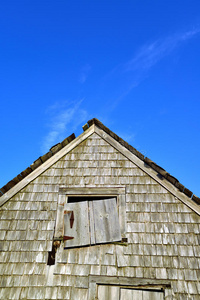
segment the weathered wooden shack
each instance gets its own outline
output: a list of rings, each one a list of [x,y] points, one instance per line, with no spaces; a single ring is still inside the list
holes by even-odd
[[[0,190],[1,221],[0,226],[0,299],[55,299],[120,300],[177,299],[182,300],[191,299],[200,300],[200,205],[200,199],[194,195],[175,178],[116,135],[96,119],[92,119],[83,127],[84,131],[78,138],[72,135],[50,149],[48,153],[38,159],[28,168],[12,180]]]

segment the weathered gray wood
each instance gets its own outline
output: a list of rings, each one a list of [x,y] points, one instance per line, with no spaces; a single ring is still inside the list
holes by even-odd
[[[147,291],[143,290],[142,293],[142,300],[162,300],[164,299],[164,295],[163,292],[155,291]],[[135,299],[137,299],[136,297]]]
[[[90,240],[92,245],[95,244],[95,233],[94,220],[93,205],[93,201],[90,201],[88,202],[89,206],[89,214],[90,230]]]
[[[93,201],[94,224],[95,230],[95,242],[98,243],[103,243],[115,241],[120,241],[121,239],[121,235],[117,210],[117,205],[115,197],[110,199],[107,199],[95,201]]]
[[[111,187],[107,188],[103,187],[97,188],[92,187],[88,188],[89,187],[79,188],[81,187],[72,188],[60,187],[59,192],[60,194],[75,195],[93,195],[110,196],[108,195],[115,196],[121,194],[125,194],[125,187]]]
[[[101,300],[108,299],[108,286],[107,286],[102,285],[98,286],[98,300]]]
[[[107,187],[109,188],[102,187],[78,188],[80,187],[73,188],[69,188],[63,187],[59,189],[59,194],[68,196],[71,195],[75,196],[76,195],[87,195],[88,199],[93,196],[95,195],[102,196],[117,196],[119,213],[119,221],[121,233],[122,237],[124,237],[126,232],[126,204],[125,191],[126,193],[125,187]]]
[[[89,280],[91,281],[89,282],[94,282],[105,285],[107,284],[114,285],[134,286],[150,286],[154,285],[155,287],[155,289],[160,289],[163,287],[168,287],[172,284],[171,283],[169,280],[159,279],[152,279],[140,278],[120,276],[106,276],[90,275]]]
[[[119,297],[119,293],[120,291],[118,287],[116,286],[111,286],[110,289],[110,297],[107,299],[118,299]]]
[[[105,299],[114,300],[119,300],[119,287],[115,286],[103,285],[99,285],[98,288],[98,300],[107,300]]]
[[[74,239],[70,239],[66,241],[65,240],[64,246],[65,248],[72,247],[81,246],[90,244],[89,220],[88,215],[88,201],[83,201],[85,202],[69,203],[65,204],[64,209],[64,236],[74,237],[72,238]],[[72,216],[72,210],[74,215],[74,220],[72,228],[70,224],[71,222],[70,220]]]
[[[110,198],[112,199],[107,199],[90,201],[86,201],[74,203],[69,203],[65,204],[64,209],[64,236],[74,237],[65,242],[65,247],[71,247],[102,243],[117,241],[121,241],[121,237],[119,221],[117,210],[117,204],[115,198]],[[70,221],[72,210],[74,215],[74,223],[72,228],[70,228]]]
[[[139,290],[130,290],[128,291],[132,293],[131,294],[130,299],[131,299],[134,300],[143,300],[143,291]],[[124,300],[127,299],[129,299],[128,297],[126,298],[125,296]],[[129,290],[121,289],[124,290],[126,292]]]
[[[121,232],[123,238],[124,237],[126,232],[126,202],[125,193],[118,196],[118,201],[119,217],[120,228]]]
[[[125,289],[121,288],[120,291],[120,300],[143,300],[143,292],[140,290]]]
[[[120,152],[131,161],[135,164],[142,170],[150,176],[157,182],[184,203],[190,208],[200,215],[200,210],[199,205],[195,204],[194,201],[178,190],[175,186],[165,179],[161,179],[157,177],[157,172],[151,168],[147,168],[144,163],[136,156],[124,147],[121,145],[108,134],[106,132],[94,125],[92,125],[88,130],[84,132],[77,138],[63,148],[57,153],[45,162],[35,170],[18,183],[10,190],[9,190],[1,197],[0,202],[0,206],[2,205],[23,188],[42,173],[49,168],[62,157],[83,141],[93,133],[96,133],[112,146]]]
[[[97,291],[96,287],[97,287],[96,283],[91,283],[90,281],[89,285],[88,294],[88,299],[86,300],[92,300],[96,299],[96,295]]]
[[[160,291],[154,291],[156,290],[148,291],[143,290],[127,289],[121,288],[120,291],[120,300],[156,300],[163,300],[164,298],[164,293]]]
[[[58,238],[59,237],[63,236],[64,228],[64,210],[65,196],[61,195],[59,195],[58,201],[57,212],[56,221],[55,232],[54,236]]]
[[[64,205],[62,205],[58,204],[57,213],[56,222],[55,233],[55,237],[58,237],[56,238],[63,236],[63,230],[64,226],[63,221]]]
[[[143,289],[151,289],[151,282],[154,289],[159,289],[158,284],[165,289],[165,295],[167,299],[173,296],[179,298],[198,298],[198,272],[199,246],[198,242],[199,226],[199,217],[163,188],[158,188],[156,181],[145,174],[130,161],[118,153],[118,161],[113,156],[107,159],[109,153],[115,153],[110,145],[106,147],[100,160],[95,160],[96,156],[95,151],[99,154],[101,150],[98,145],[104,141],[95,134],[59,161],[12,199],[3,207],[0,236],[3,240],[1,244],[1,257],[3,276],[7,279],[2,281],[1,299],[21,298],[25,299],[32,298],[31,289],[46,289],[47,283],[47,252],[51,251],[57,206],[58,193],[54,186],[76,187],[81,186],[104,186],[126,184],[127,227],[128,231],[126,235],[128,242],[127,247],[111,244],[98,245],[64,250],[62,242],[57,250],[52,284],[48,283],[49,287],[52,291],[47,293],[47,298],[74,299],[85,297],[78,289],[87,290],[87,281],[85,277],[95,275],[108,276],[107,285],[114,285],[112,276],[126,276],[126,283],[119,279],[114,282],[124,289]],[[174,288],[169,293],[163,281],[142,281],[142,277],[152,279],[161,278],[168,278]],[[91,300],[97,299],[98,283],[92,282],[88,293]],[[8,291],[12,285],[12,296],[3,294],[5,284]],[[21,290],[19,297],[14,294],[18,285]],[[37,298],[45,299],[39,293],[34,292],[33,295]],[[68,161],[73,161],[73,165],[68,165]],[[63,198],[67,199],[67,195],[63,194]],[[140,279],[137,283],[134,278]],[[27,296],[26,289],[30,290]],[[120,206],[120,200],[116,203]],[[78,151],[79,155],[75,156]]]
[[[164,298],[164,293],[160,291],[158,291],[152,290],[152,291],[141,289],[140,291],[139,289],[123,288],[119,286],[103,285],[99,285],[98,288],[98,300],[108,300],[106,299],[113,300],[163,300]]]

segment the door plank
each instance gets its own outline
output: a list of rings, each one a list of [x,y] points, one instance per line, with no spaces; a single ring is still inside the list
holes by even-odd
[[[64,242],[64,246],[65,248],[72,247],[81,246],[90,244],[89,221],[88,212],[88,204],[87,200],[82,202],[72,203],[66,203],[64,207],[64,236],[74,237],[72,238],[74,239],[70,239]],[[72,210],[73,212],[74,221],[70,220],[72,217]],[[71,229],[72,222],[73,224],[72,228]]]
[[[163,292],[157,291],[149,291],[141,290],[129,289],[121,288],[120,291],[120,300],[155,300],[162,300],[164,299],[164,295]]]
[[[143,291],[143,300],[163,300],[164,298],[164,294],[162,292],[152,291]]]
[[[119,294],[120,288],[118,286],[100,285],[98,287],[98,300],[119,300]]]
[[[98,287],[98,300],[103,300],[108,299],[108,286],[100,285]]]
[[[120,300],[143,300],[142,295],[142,291],[138,290],[128,289],[121,288],[121,295]]]
[[[93,201],[90,201],[88,202],[89,206],[89,215],[90,229],[90,233],[91,245],[95,244],[95,235],[94,220],[93,205]]]
[[[119,221],[119,216],[118,218],[116,199],[114,198],[110,198],[112,199],[108,199],[93,201],[94,224],[95,228],[95,242],[98,243],[103,243],[115,241],[120,241],[121,239],[121,235]]]

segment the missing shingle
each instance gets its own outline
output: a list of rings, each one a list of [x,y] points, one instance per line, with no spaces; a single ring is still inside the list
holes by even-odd
[[[48,258],[47,265],[55,265],[55,251],[53,247],[52,251],[48,252]]]
[[[57,248],[60,247],[60,241],[54,241],[53,244],[52,249],[53,250],[48,252],[48,256],[47,265],[55,265],[55,260]]]
[[[163,176],[159,173],[158,172],[157,177],[162,180],[163,180]]]
[[[122,242],[128,243],[126,242],[128,242],[128,238],[122,238]]]

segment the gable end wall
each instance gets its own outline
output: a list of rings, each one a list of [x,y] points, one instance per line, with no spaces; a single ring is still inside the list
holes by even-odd
[[[88,299],[89,276],[115,276],[146,279],[151,280],[165,280],[170,282],[172,289],[172,295],[170,299],[199,299],[200,289],[199,280],[200,254],[200,217],[115,149],[95,133],[92,135],[62,158],[2,206],[1,213],[0,238],[0,268],[1,282],[0,299]],[[64,250],[63,243],[56,253],[56,266],[47,266],[48,251],[51,251],[57,211],[58,193],[60,187],[76,188],[85,187],[126,187],[126,222],[128,245],[126,246],[111,244]]]

